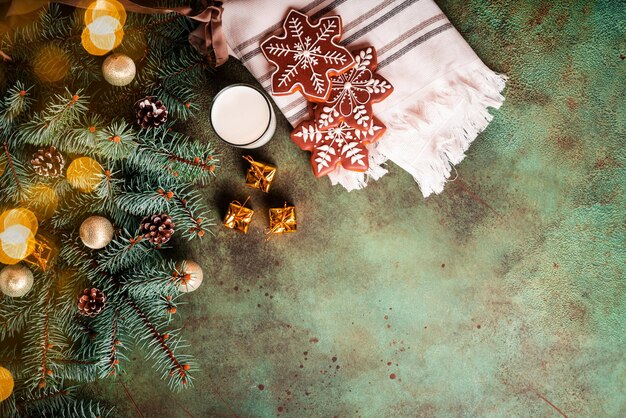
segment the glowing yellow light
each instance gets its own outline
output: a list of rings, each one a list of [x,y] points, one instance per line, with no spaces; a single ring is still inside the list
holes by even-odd
[[[51,83],[62,80],[67,75],[70,68],[69,60],[64,50],[55,45],[49,45],[40,49],[36,54],[34,60],[33,70],[37,77],[42,81]]]
[[[52,188],[43,184],[37,184],[28,189],[27,196],[24,200],[24,205],[34,212],[39,220],[49,219],[57,209],[59,200],[58,196]]]
[[[124,25],[126,21],[126,12],[122,4],[115,0],[96,0],[89,5],[85,12],[85,23],[88,25],[100,17],[105,16],[110,16],[114,18]]]
[[[120,32],[123,34],[122,26],[118,20],[110,16],[103,16],[98,18],[88,25],[87,26],[90,35],[90,39],[97,48],[105,50],[111,50],[117,46],[122,41],[122,36],[120,36]]]
[[[100,164],[92,158],[86,157],[81,157],[72,161],[72,162],[68,167],[66,175],[68,182],[75,188],[86,193],[91,192],[97,188],[103,176],[103,170]]]
[[[15,264],[20,261],[29,256],[34,250],[36,241],[34,237],[38,228],[38,222],[36,217],[31,211],[21,208],[4,211],[0,217],[0,262],[6,264]]]
[[[26,227],[35,235],[38,230],[38,222],[37,218],[33,212],[24,208],[18,208],[14,209],[11,209],[4,212],[0,215],[0,232],[1,232],[10,227],[16,225],[22,225]]]
[[[101,17],[86,27],[83,31],[81,37],[82,44],[86,51],[93,55],[101,56],[109,52],[120,44],[123,38],[124,34],[123,30],[118,21],[111,17]]]
[[[34,237],[31,231],[24,225],[14,225],[7,228],[2,232],[0,234],[0,244],[2,252],[11,259],[22,260],[28,256],[33,252],[35,243]]]
[[[10,396],[13,391],[14,385],[14,380],[12,375],[10,371],[4,367],[0,367],[0,403],[6,399]]]
[[[124,35],[123,26],[126,21],[126,12],[122,4],[116,0],[96,0],[91,3],[85,12],[85,22],[86,26],[82,33],[81,42],[86,51],[93,55],[99,56],[104,55],[120,45]]]

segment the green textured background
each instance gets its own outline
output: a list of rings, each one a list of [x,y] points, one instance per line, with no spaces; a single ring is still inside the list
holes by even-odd
[[[439,5],[489,66],[510,76],[505,103],[487,130],[475,141],[458,170],[459,176],[442,194],[424,199],[410,176],[393,165],[388,175],[361,191],[348,193],[312,176],[307,156],[288,140],[288,124],[281,119],[276,139],[253,156],[278,165],[279,173],[270,196],[242,186],[245,164],[236,150],[222,149],[222,170],[204,193],[219,219],[230,201],[251,195],[256,218],[247,237],[216,225],[216,236],[191,247],[181,241],[182,255],[199,261],[205,270],[205,282],[180,310],[180,324],[202,369],[192,390],[172,394],[138,354],[123,379],[136,408],[119,382],[100,383],[94,390],[117,405],[120,416],[171,417],[244,416],[359,416],[370,417],[437,416],[626,416],[626,345],[625,212],[626,76],[626,1],[582,1],[439,0]],[[263,241],[268,207],[286,200],[298,206],[299,232]],[[207,94],[229,84],[253,79],[234,60],[219,70]],[[189,128],[198,138],[211,138],[208,118],[202,118]]]

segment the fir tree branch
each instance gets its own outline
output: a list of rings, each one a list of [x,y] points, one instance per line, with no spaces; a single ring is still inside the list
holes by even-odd
[[[22,195],[23,191],[16,169],[16,168],[8,148],[8,145],[5,141],[3,144],[4,151],[7,159],[7,163],[11,172],[15,184],[18,190],[18,194]]]
[[[125,300],[149,332],[152,338],[152,343],[147,345],[152,346],[153,350],[160,350],[163,355],[169,360],[170,366],[168,367],[163,364],[159,367],[167,374],[163,374],[169,377],[169,382],[174,388],[178,389],[190,383],[191,383],[189,371],[190,372],[193,365],[189,362],[184,362],[177,357],[169,344],[165,341],[171,338],[169,334],[161,334],[143,311],[131,297],[126,294]],[[148,338],[144,336],[144,340],[147,342]]]

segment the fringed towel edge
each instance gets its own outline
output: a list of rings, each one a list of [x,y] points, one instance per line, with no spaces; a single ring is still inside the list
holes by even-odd
[[[501,93],[506,86],[507,76],[492,71],[479,60],[456,70],[435,81],[403,102],[403,110],[398,112],[398,106],[387,111],[382,118],[387,123],[388,131],[377,143],[368,146],[370,153],[370,169],[364,173],[356,173],[340,169],[329,175],[332,184],[340,184],[349,191],[364,188],[370,180],[377,180],[388,172],[383,166],[387,160],[392,161],[412,175],[424,196],[442,192],[454,166],[461,162],[465,156],[465,152],[477,137],[489,124],[493,118],[488,108],[498,109],[506,99]]]

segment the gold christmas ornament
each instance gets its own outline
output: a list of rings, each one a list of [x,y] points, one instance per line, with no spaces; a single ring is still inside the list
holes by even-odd
[[[101,249],[108,245],[112,239],[114,234],[114,228],[111,222],[107,218],[100,216],[91,216],[84,220],[79,229],[79,233],[81,240],[86,247],[93,249]]]
[[[120,53],[116,53],[107,57],[104,61],[102,67],[103,76],[107,82],[114,86],[125,86],[132,82],[136,74],[136,67],[134,61],[128,56]]]
[[[227,228],[232,229],[247,234],[252,218],[254,214],[254,210],[246,207],[245,206],[249,199],[249,197],[242,203],[236,200],[230,203],[227,213],[222,224]]]
[[[4,367],[0,367],[0,402],[5,400],[12,394],[14,386],[14,380],[12,375],[10,371]]]
[[[184,262],[185,266],[184,271],[181,272],[182,276],[178,289],[181,292],[187,293],[196,290],[201,284],[203,280],[203,272],[201,266],[197,263],[191,260],[187,260]]]
[[[27,294],[31,290],[33,283],[33,274],[31,270],[24,266],[20,265],[10,265],[0,270],[0,291],[6,295],[12,297],[21,297]]]
[[[242,157],[250,163],[250,167],[247,172],[246,177],[246,185],[259,189],[266,193],[269,192],[270,187],[275,178],[277,170],[276,166],[269,164],[255,161],[251,156],[244,156]]]
[[[283,208],[270,208],[269,211],[270,224],[265,233],[268,235],[266,239],[270,238],[271,234],[278,234],[296,232],[297,228],[296,211],[296,206],[288,206],[286,201]]]
[[[54,242],[48,238],[42,235],[37,235],[34,250],[28,257],[22,261],[27,264],[39,269],[46,272],[58,254],[58,249]]]

